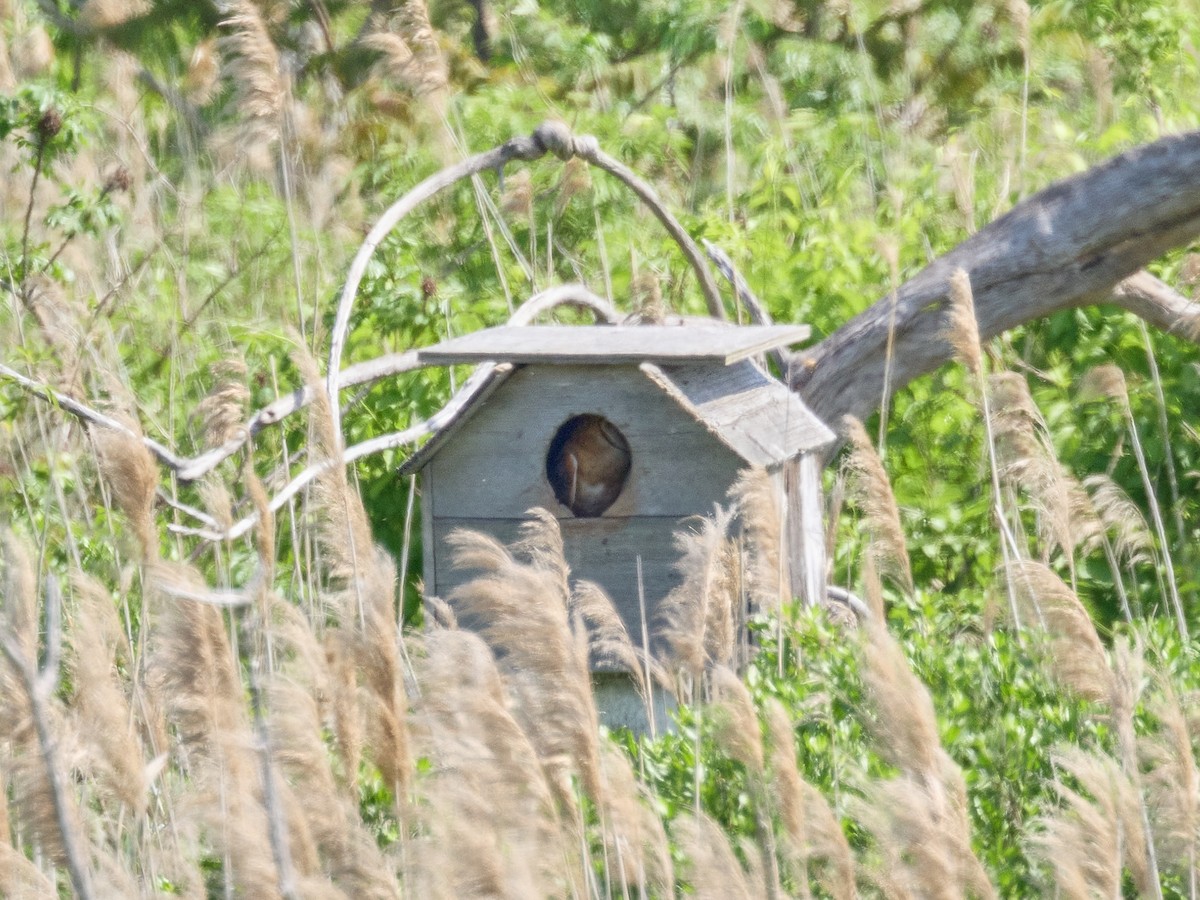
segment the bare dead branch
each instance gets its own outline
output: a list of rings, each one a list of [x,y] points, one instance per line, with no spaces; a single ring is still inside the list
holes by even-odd
[[[429,434],[434,433],[450,421],[481,391],[489,387],[492,379],[511,369],[509,364],[495,365],[486,363],[478,367],[462,388],[443,408],[426,420],[415,424],[399,432],[383,435],[354,445],[343,452],[340,459],[327,459],[311,464],[294,477],[284,488],[271,498],[268,507],[271,512],[277,511],[301,490],[337,465],[343,465],[370,455],[410,444]],[[211,541],[234,540],[248,533],[259,520],[256,512],[234,523],[228,530],[194,528],[172,524],[167,527],[174,533],[198,537]]]
[[[337,395],[342,356],[355,298],[370,259],[387,234],[423,202],[457,182],[503,166],[515,160],[534,161],[551,152],[563,162],[577,156],[618,178],[645,203],[679,246],[698,277],[711,316],[720,319],[726,318],[716,283],[698,247],[650,186],[620,162],[601,151],[597,140],[591,136],[574,136],[563,123],[548,121],[543,123],[528,137],[514,138],[496,148],[480,153],[430,176],[389,207],[368,234],[352,261],[340,296],[332,332],[325,388],[332,399]],[[336,403],[331,403],[333,431],[340,434],[340,414]]]
[[[894,391],[949,360],[953,352],[943,335],[951,273],[960,267],[970,274],[981,338],[985,340],[1014,327],[1066,308],[1109,302],[1126,308],[1167,330],[1197,341],[1197,308],[1138,270],[1167,250],[1193,242],[1200,230],[1200,134],[1192,131],[1140,147],[1034,195],[930,265],[896,291],[894,356],[890,389]],[[790,382],[822,420],[834,423],[847,413],[863,418],[881,403],[891,301],[890,294],[800,356]]]
[[[157,441],[140,435],[119,421],[0,363],[0,376],[10,379],[32,395],[55,404],[80,419],[94,425],[114,430],[141,441],[163,466],[172,471],[181,482],[191,482],[201,478],[235,453],[265,428],[275,425],[309,405],[312,398],[312,389],[305,385],[267,405],[252,416],[233,438],[192,458],[181,457]],[[569,284],[553,287],[534,295],[517,309],[507,322],[513,325],[529,325],[540,315],[563,306],[591,312],[599,322],[614,323],[621,315],[610,303],[581,285]],[[338,380],[339,390],[373,382],[419,368],[416,350],[391,354],[347,367]],[[196,518],[204,518],[202,513],[163,495],[159,495],[169,504]]]

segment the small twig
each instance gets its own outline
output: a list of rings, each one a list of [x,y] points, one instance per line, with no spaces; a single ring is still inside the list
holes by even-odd
[[[20,259],[22,288],[21,297],[25,299],[24,284],[27,280],[29,275],[28,242],[36,190],[41,174],[48,139],[39,137],[35,164],[24,221],[22,235],[22,250]]]

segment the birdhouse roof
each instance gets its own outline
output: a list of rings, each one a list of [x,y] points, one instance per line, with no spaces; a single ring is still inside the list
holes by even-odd
[[[727,365],[779,347],[801,342],[810,336],[810,328],[804,325],[746,326],[714,325],[600,325],[583,328],[579,326],[507,326],[486,329],[461,336],[418,351],[419,362],[426,364],[453,364],[491,362],[569,364],[638,364],[644,362],[668,364],[703,362]]]
[[[636,365],[647,380],[648,389],[662,391],[722,443],[750,465],[774,466],[803,453],[825,447],[836,437],[793,392],[746,357],[801,339],[809,330],[802,326],[594,326],[528,326],[492,329],[449,341],[419,353],[420,360],[431,363],[486,361],[445,414],[432,438],[401,466],[402,475],[419,471],[521,364],[578,365],[620,364]],[[599,344],[624,355],[617,359],[593,351]],[[496,347],[492,356],[475,356],[475,347]],[[663,337],[659,343],[629,333],[640,332]],[[506,332],[493,341],[480,336]],[[634,353],[634,347],[646,347],[648,352]],[[544,331],[548,343],[539,343]]]

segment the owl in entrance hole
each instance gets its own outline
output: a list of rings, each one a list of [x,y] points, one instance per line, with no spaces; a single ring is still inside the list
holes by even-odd
[[[546,474],[557,499],[579,517],[597,517],[610,507],[620,494],[631,468],[631,454],[628,442],[617,427],[599,415],[583,414],[568,419],[558,430],[551,442],[546,461]]]

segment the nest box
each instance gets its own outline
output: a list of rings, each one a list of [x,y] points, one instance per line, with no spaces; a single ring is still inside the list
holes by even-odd
[[[680,582],[673,536],[691,516],[711,515],[745,467],[760,466],[772,474],[784,507],[791,591],[813,603],[824,595],[825,563],[820,491],[820,453],[835,437],[794,394],[755,360],[767,351],[806,339],[808,327],[713,325],[531,326],[492,328],[456,338],[418,352],[425,364],[481,364],[472,382],[430,440],[400,470],[422,475],[424,579],[427,592],[444,597],[474,574],[454,570],[443,539],[455,528],[470,528],[512,543],[532,507],[543,507],[557,515],[572,576],[597,582],[610,595],[636,643],[642,634],[638,581],[652,621],[656,605]]]

